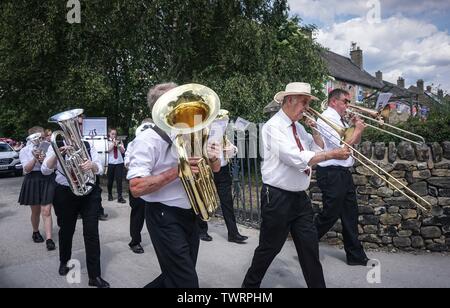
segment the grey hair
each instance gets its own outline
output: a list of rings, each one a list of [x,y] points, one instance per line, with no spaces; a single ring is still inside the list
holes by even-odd
[[[152,87],[149,91],[147,95],[147,101],[148,107],[149,107],[151,111],[153,107],[156,102],[163,94],[176,87],[177,87],[177,84],[173,82],[168,82],[170,83],[164,83],[158,84]]]

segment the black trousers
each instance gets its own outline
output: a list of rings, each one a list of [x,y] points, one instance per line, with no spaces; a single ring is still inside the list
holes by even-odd
[[[344,245],[348,261],[359,261],[367,258],[363,248],[358,238],[358,208],[356,191],[351,172],[346,168],[330,166],[332,167],[317,167],[317,177],[318,185],[322,192],[323,204],[323,210],[316,218],[316,225],[318,232],[319,239],[323,237],[335,224],[340,217],[342,222]]]
[[[105,214],[105,211],[102,205],[102,199],[101,194],[102,192],[100,180],[100,176],[97,176],[96,179],[96,185],[98,186],[99,192],[98,191],[99,197],[99,202],[98,211],[98,215],[101,216]]]
[[[136,198],[132,196],[131,191],[129,194],[129,200],[131,208],[130,223],[130,231],[131,241],[129,244],[130,247],[140,244],[142,242],[141,233],[144,225],[145,219],[145,201],[140,198]]]
[[[97,186],[88,196],[78,197],[71,192],[70,188],[62,185],[57,185],[55,192],[54,203],[55,212],[57,216],[60,229],[59,232],[59,250],[61,263],[66,263],[72,258],[72,243],[77,221],[78,214],[80,213],[82,217],[83,227],[83,232],[86,254],[86,259],[88,274],[91,279],[101,276],[100,255],[100,244],[98,226],[98,208],[100,195],[100,191]]]
[[[124,174],[124,164],[119,164],[115,165],[109,164],[108,167],[108,181],[107,186],[109,195],[112,195],[113,184],[114,180],[116,181],[118,197],[121,198],[122,196],[122,182]]]
[[[230,174],[229,165],[222,167],[220,171],[214,174],[214,180],[218,193],[223,216],[227,227],[228,233],[228,237],[233,237],[238,236],[239,232],[237,227],[232,196],[232,179]],[[208,230],[208,223],[199,219],[200,233],[205,234]]]
[[[158,203],[145,203],[146,222],[150,235],[162,272],[157,278],[146,286],[146,288],[198,288],[199,286],[196,268],[197,259],[199,248],[199,242],[198,227],[196,221],[196,216],[192,209],[187,210],[168,206]]]
[[[267,270],[274,259],[281,250],[290,231],[292,236],[298,255],[301,268],[308,287],[313,288],[325,288],[325,284],[322,267],[319,257],[319,249],[317,233],[313,220],[313,212],[310,200],[305,192],[299,192],[295,193],[286,191],[263,184],[261,195],[261,206],[262,224],[261,222],[259,245],[255,251],[251,266],[246,275],[243,283],[243,287],[252,288],[259,288]]]

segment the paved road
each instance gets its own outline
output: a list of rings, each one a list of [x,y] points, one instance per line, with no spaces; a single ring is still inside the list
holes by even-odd
[[[22,179],[0,176],[0,287],[35,287],[74,288],[87,286],[87,279],[83,241],[79,224],[74,240],[74,258],[80,260],[82,267],[81,284],[68,284],[66,279],[57,275],[58,261],[58,253],[45,251],[45,245],[32,243],[28,208],[18,206],[17,199]],[[381,284],[369,284],[367,280],[368,268],[346,266],[343,251],[327,245],[321,245],[321,257],[328,287],[393,287],[398,288],[421,287],[450,287],[450,256],[442,254],[424,254],[418,255],[399,253],[370,252],[369,257],[377,259],[381,262]],[[100,223],[103,277],[114,287],[142,287],[159,274],[159,266],[147,233],[143,235],[144,240],[143,245],[146,253],[142,255],[135,255],[127,248],[130,207],[112,202],[104,202],[105,209],[110,216],[110,221]],[[239,287],[251,261],[258,239],[258,231],[240,226],[242,233],[251,237],[247,245],[234,244],[226,242],[226,230],[222,221],[216,220],[210,223],[211,234],[214,239],[213,243],[201,243],[198,265],[198,270],[201,287]],[[293,243],[288,241],[285,246],[270,268],[263,283],[262,287],[285,287],[304,288],[305,284],[301,272]],[[57,227],[54,231],[57,240]]]

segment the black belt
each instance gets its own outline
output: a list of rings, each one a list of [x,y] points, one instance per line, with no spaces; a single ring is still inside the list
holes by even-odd
[[[300,191],[296,192],[284,190],[280,188],[272,186],[267,184],[263,184],[263,185],[272,189],[277,190],[283,193],[289,194],[300,195],[305,195],[306,197],[306,192],[304,191]]]
[[[334,170],[345,171],[350,172],[350,167],[336,166],[329,166],[325,167],[317,166],[317,170]]]

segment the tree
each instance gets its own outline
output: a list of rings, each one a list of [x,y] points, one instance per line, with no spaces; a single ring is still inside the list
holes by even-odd
[[[255,121],[263,120],[262,109],[287,82],[300,80],[311,82],[317,91],[326,72],[318,54],[319,45],[304,36],[298,19],[289,19],[287,0],[149,0],[133,1],[117,0],[105,1],[99,0],[81,1],[81,24],[69,24],[66,19],[67,9],[63,0],[5,0],[0,3],[0,101],[3,111],[0,115],[1,133],[14,137],[25,137],[27,128],[36,125],[46,126],[50,115],[72,108],[84,108],[87,116],[107,116],[111,126],[118,127],[122,133],[129,134],[139,121],[150,114],[145,102],[148,88],[159,82],[174,81],[178,83],[200,82],[218,91],[224,106],[235,116],[242,116]]]

